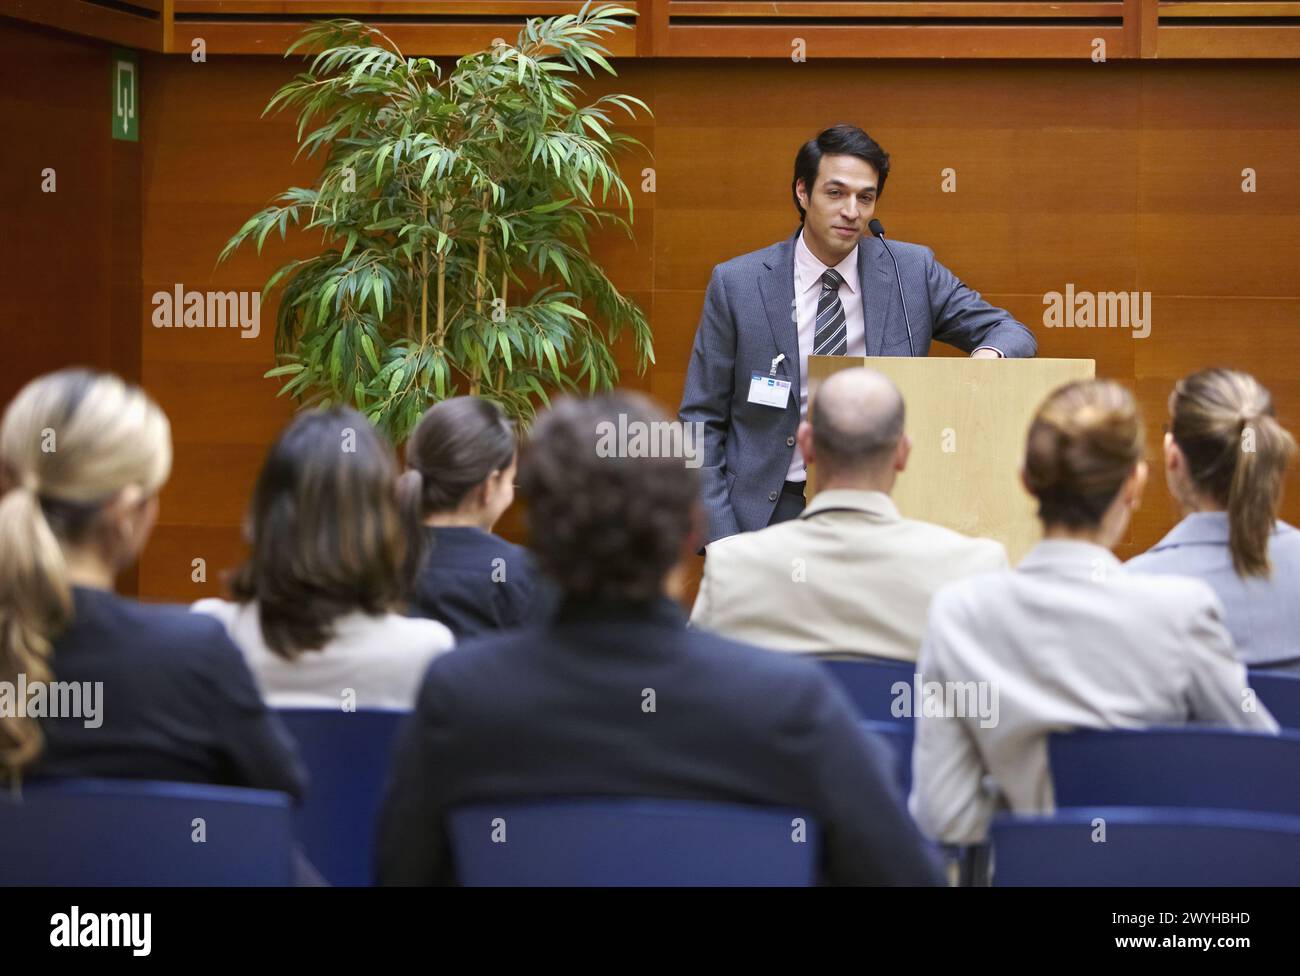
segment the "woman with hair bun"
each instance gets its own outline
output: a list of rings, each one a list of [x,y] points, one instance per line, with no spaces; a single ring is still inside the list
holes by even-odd
[[[244,661],[219,624],[178,607],[142,603],[114,594],[115,576],[136,561],[156,522],[159,492],[170,473],[172,449],[168,419],[151,398],[114,376],[77,369],[45,375],[27,384],[6,408],[0,432],[0,683],[31,689],[54,681],[81,689],[79,715],[0,715],[0,779],[15,782],[25,775],[125,778],[198,782],[278,790],[300,797],[306,781],[290,739],[262,702]]]
[[[931,605],[927,635],[917,664],[924,686],[966,689],[962,699],[945,695],[938,715],[918,706],[911,809],[926,834],[945,843],[974,843],[985,838],[991,816],[999,809],[1042,814],[1055,808],[1047,754],[1047,734],[1073,728],[1133,727],[1204,722],[1276,732],[1276,722],[1250,693],[1214,592],[1201,580],[1127,573],[1110,550],[1123,538],[1147,480],[1141,420],[1130,392],[1112,381],[1071,382],[1053,393],[1037,412],[1029,428],[1021,481],[1036,500],[1044,537],[1014,570],[975,576],[940,589]]]
[[[1276,666],[1300,674],[1300,532],[1278,518],[1286,469],[1296,450],[1293,436],[1277,421],[1270,393],[1249,374],[1225,369],[1207,369],[1179,380],[1169,398],[1170,423],[1164,438],[1166,484],[1185,517],[1149,551],[1129,561],[1127,568],[1148,573],[1188,575],[1208,582],[1224,605],[1227,625],[1242,660],[1252,667]]]
[[[459,641],[484,632],[520,627],[549,610],[548,588],[538,586],[534,563],[527,550],[492,533],[493,527],[513,501],[518,442],[512,424],[496,404],[478,397],[460,396],[437,403],[426,412],[406,445],[407,470],[401,478],[403,502],[412,523],[420,526],[422,548],[410,566],[414,581],[410,611],[447,623]]]

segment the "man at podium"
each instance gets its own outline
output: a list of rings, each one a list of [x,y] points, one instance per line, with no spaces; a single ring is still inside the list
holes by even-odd
[[[1035,356],[1034,335],[1006,311],[989,304],[944,267],[925,246],[900,242],[887,243],[873,211],[889,172],[889,156],[864,130],[844,124],[829,128],[800,148],[796,158],[792,191],[802,224],[789,239],[717,265],[712,272],[686,378],[679,419],[704,425],[702,494],[707,515],[706,542],[796,517],[804,509],[807,473],[794,436],[808,408],[808,356],[925,356],[934,338],[980,358]]]

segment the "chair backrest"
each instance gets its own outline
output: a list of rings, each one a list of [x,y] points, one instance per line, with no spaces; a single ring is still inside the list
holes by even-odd
[[[458,879],[465,885],[657,886],[807,886],[816,882],[820,840],[816,822],[808,815],[795,810],[694,801],[635,798],[555,798],[546,800],[478,803],[451,811],[449,829]]]
[[[1136,730],[1083,730],[1049,736],[1049,755],[1057,807],[1128,806],[1191,807],[1230,809],[1300,815],[1300,733],[1284,732],[1279,735],[1198,727]]]
[[[292,881],[292,829],[289,797],[282,793],[229,787],[131,780],[70,779],[28,782],[18,794],[0,790],[0,884],[29,886],[286,885]]]
[[[1249,684],[1255,691],[1258,698],[1268,709],[1283,728],[1300,729],[1300,676],[1288,674],[1277,674],[1252,669],[1249,673]]]
[[[1218,810],[1100,807],[1063,810],[1050,817],[995,817],[991,831],[994,864],[993,883],[998,886],[1153,886],[1235,886],[1294,885],[1300,874],[1300,817]]]
[[[353,712],[328,709],[278,709],[277,713],[299,745],[300,754],[311,775],[306,798],[295,813],[294,829],[308,859],[327,881],[336,886],[363,886],[373,882],[372,853],[376,819],[398,729],[408,711],[360,710]]]
[[[865,660],[820,660],[820,664],[840,683],[864,719],[889,722],[912,722],[910,706],[916,666],[912,663],[879,659]],[[894,715],[893,703],[897,700],[905,701],[909,706],[904,715]],[[908,687],[906,692],[894,687],[900,681]],[[907,697],[900,699],[900,692]]]
[[[890,748],[894,762],[896,775],[904,796],[910,791],[912,776],[912,751],[914,739],[914,725],[899,721],[881,721],[863,720],[859,723],[863,729],[880,737]]]

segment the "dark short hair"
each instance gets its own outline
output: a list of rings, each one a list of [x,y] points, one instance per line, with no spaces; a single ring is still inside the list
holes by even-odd
[[[494,472],[508,467],[516,454],[517,442],[514,426],[497,404],[475,396],[459,396],[437,403],[424,414],[405,446],[408,471],[404,475],[404,491],[412,491],[417,497],[421,516],[453,510],[463,501],[470,491]]]
[[[404,528],[398,510],[395,490],[397,471],[392,449],[363,415],[349,408],[301,412],[283,431],[270,450],[257,481],[245,529],[251,557],[233,574],[230,588],[239,601],[257,600],[263,637],[269,649],[290,660],[304,651],[321,649],[333,636],[334,621],[350,612],[382,613],[394,608],[403,597]]]
[[[670,419],[646,395],[621,390],[589,399],[561,398],[538,419],[521,458],[519,485],[526,502],[530,544],[542,569],[552,578],[567,597],[579,600],[648,601],[661,593],[664,579],[679,558],[681,548],[690,530],[699,490],[698,471],[686,466],[682,457],[602,457],[597,447],[608,425],[620,426],[620,414],[628,424],[666,424]]]
[[[791,189],[794,202],[802,223],[805,217],[805,210],[798,200],[797,185],[799,180],[804,179],[806,191],[811,197],[823,155],[852,155],[870,164],[878,173],[877,197],[882,196],[889,170],[889,154],[860,127],[842,123],[826,129],[801,147],[796,156]]]

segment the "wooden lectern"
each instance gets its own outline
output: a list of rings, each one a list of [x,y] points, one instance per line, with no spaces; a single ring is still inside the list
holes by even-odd
[[[809,358],[809,410],[815,421],[815,400],[819,381],[839,370],[863,365],[887,375],[900,388],[906,404],[906,430],[913,444],[907,468],[899,477],[892,496],[902,516],[938,523],[967,535],[992,538],[1004,543],[1013,566],[1037,542],[1041,535],[1034,501],[1019,482],[1028,426],[1036,410],[1051,392],[1067,382],[1095,377],[1095,361],[1076,359],[999,359],[814,356]],[[815,465],[809,472],[810,487],[816,491]]]

